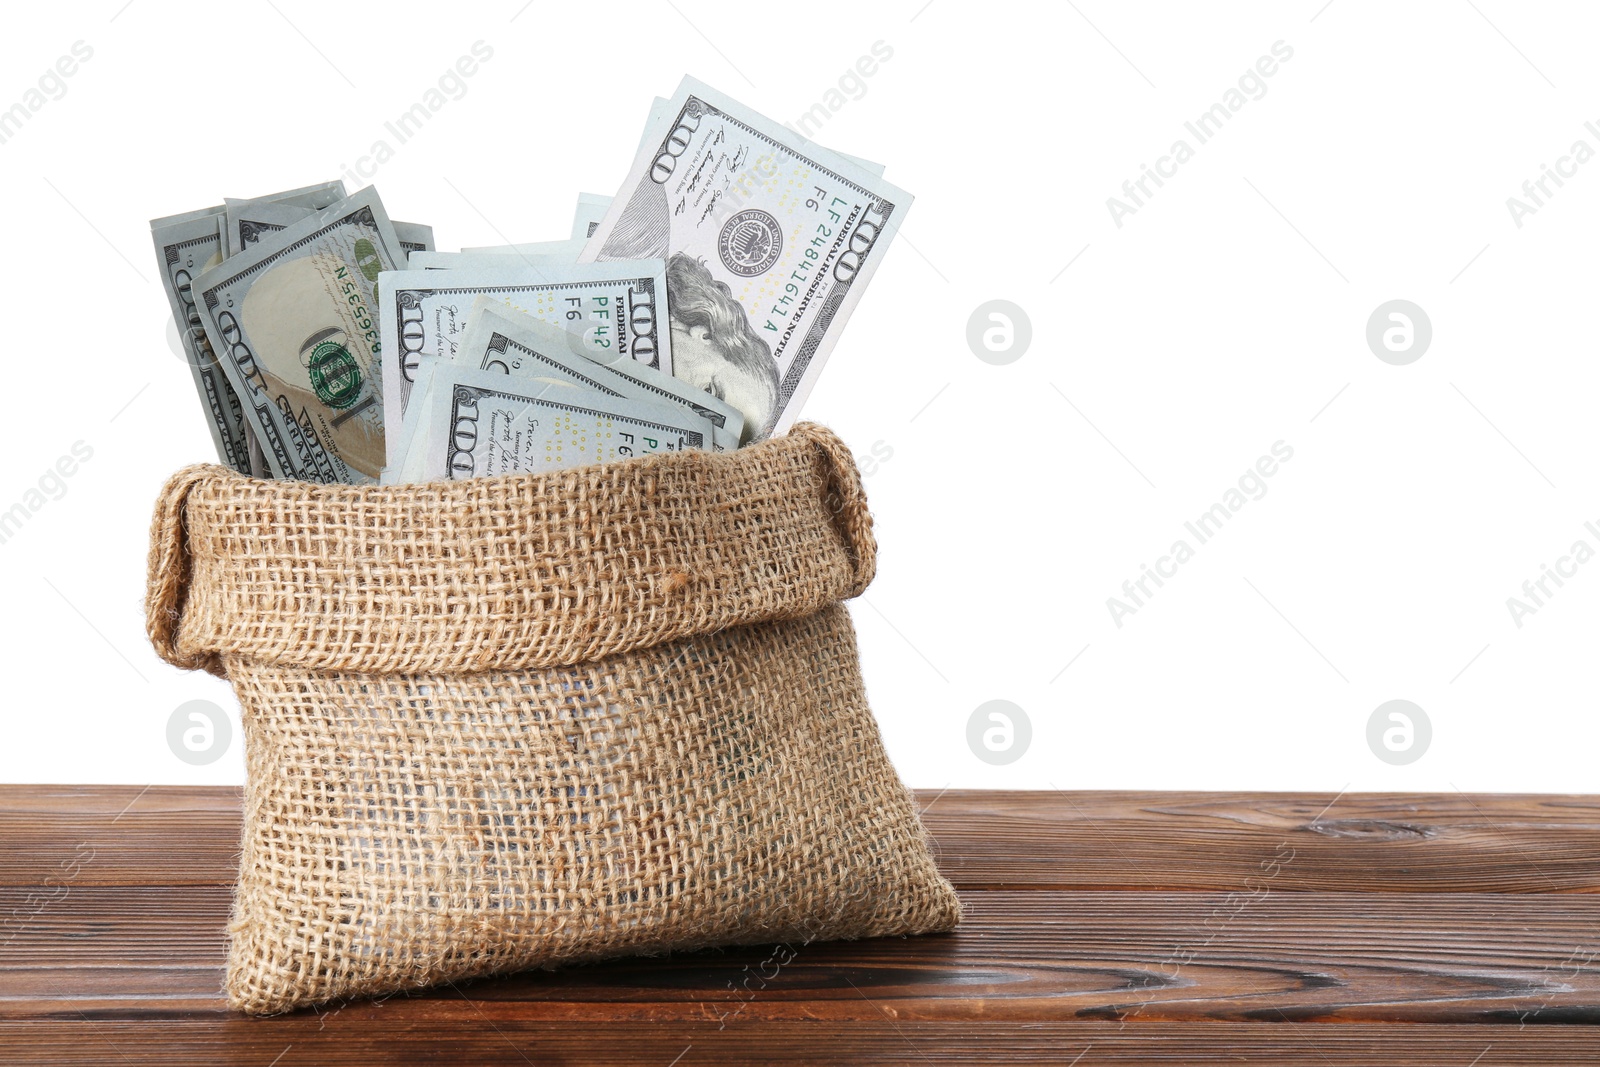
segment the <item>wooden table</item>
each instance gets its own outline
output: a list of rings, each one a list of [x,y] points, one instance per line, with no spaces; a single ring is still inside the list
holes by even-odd
[[[780,968],[769,949],[737,949],[532,974],[258,1020],[227,1012],[218,995],[240,819],[238,790],[215,788],[0,786],[0,1062],[192,1065],[475,1064],[923,1063],[1441,1065],[1600,1064],[1600,796],[942,792],[918,794],[943,867],[966,901],[968,919],[955,934],[803,946]]]

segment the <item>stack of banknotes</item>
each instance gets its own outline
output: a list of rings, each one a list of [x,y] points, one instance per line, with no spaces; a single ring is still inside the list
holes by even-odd
[[[732,450],[790,426],[912,201],[882,178],[883,167],[821,147],[688,77],[671,99],[656,99],[632,165],[616,197],[581,194],[567,239],[440,252],[429,226],[393,221],[372,186],[351,194],[334,181],[155,220],[150,224],[166,290],[221,463],[252,476],[361,484],[394,484],[555,469],[685,449]]]

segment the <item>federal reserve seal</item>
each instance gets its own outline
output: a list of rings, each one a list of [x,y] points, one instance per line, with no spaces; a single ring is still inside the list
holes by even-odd
[[[718,249],[721,260],[729,271],[744,278],[763,274],[776,263],[782,247],[782,235],[777,219],[766,211],[750,208],[739,212],[727,220],[719,234]]]

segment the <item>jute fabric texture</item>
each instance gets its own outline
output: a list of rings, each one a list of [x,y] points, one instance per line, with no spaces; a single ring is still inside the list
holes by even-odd
[[[887,758],[863,691],[854,633],[843,603],[872,581],[876,550],[860,477],[844,444],[824,427],[803,423],[786,435],[731,453],[690,452],[556,472],[391,488],[254,480],[213,465],[188,468],[171,478],[156,506],[149,565],[148,634],[163,659],[230,678],[242,706],[247,772],[241,864],[225,988],[234,1007],[258,1014],[493,973],[709,946],[879,936],[948,930],[960,920],[959,900],[936,866],[910,797]]]

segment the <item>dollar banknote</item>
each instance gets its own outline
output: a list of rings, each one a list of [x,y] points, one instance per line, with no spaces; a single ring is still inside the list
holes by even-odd
[[[748,436],[761,437],[791,425],[909,208],[912,198],[876,175],[692,79],[686,79],[648,133],[624,184],[580,257],[580,262],[665,258],[674,374],[739,408],[746,416]]]
[[[380,473],[379,484],[386,485],[417,483],[428,480],[424,450],[416,442],[428,440],[428,424],[431,414],[432,379],[435,369],[448,364],[435,359],[422,363],[415,373],[412,389],[413,400],[400,425],[386,424],[387,464]]]
[[[654,97],[638,147],[643,152],[656,132],[656,127],[672,104],[671,99],[664,97]],[[880,164],[833,149],[835,155],[856,165],[876,177],[882,177],[886,167]],[[614,198],[602,198],[608,202]],[[587,236],[593,236],[592,228]],[[581,197],[592,194],[580,194]]]
[[[402,425],[417,371],[424,360],[453,356],[477,296],[484,295],[562,327],[574,336],[576,348],[606,355],[615,353],[671,373],[671,352],[664,325],[665,279],[660,261],[523,267],[512,258],[503,268],[464,270],[406,270],[383,275],[378,282],[378,305],[385,380],[384,415],[387,425]],[[391,454],[387,463],[392,466],[400,457]]]
[[[730,449],[790,427],[912,203],[875,162],[829,150],[687,77],[672,98],[654,99],[627,177],[615,197],[579,193],[568,238],[438,252],[431,227],[390,220],[373,189],[348,196],[341,181],[325,182],[152,221],[168,299],[220,461],[258,476],[361,484],[534,469],[682,448]],[[626,442],[614,448],[600,433],[625,424]]]
[[[684,408],[704,420],[713,451],[730,451],[739,447],[742,414],[678,379],[624,357],[607,364],[573,352],[569,334],[561,328],[512,309],[490,297],[480,296],[474,301],[464,333],[453,355],[424,363],[416,374],[414,402],[407,408],[401,428],[388,427],[391,460],[381,480],[385,485],[425,479],[426,446],[416,444],[430,439],[433,409],[429,399],[438,368],[461,366],[547,383],[566,383],[586,392]]]
[[[707,422],[706,430],[715,451],[730,451],[739,446],[742,415],[686,383],[625,357],[606,364],[573,352],[570,333],[542,320],[521,313],[487,296],[479,296],[467,316],[467,327],[452,354],[422,363],[413,386],[414,394],[401,427],[389,426],[389,463],[381,483],[413,482],[422,476],[423,449],[413,447],[429,437],[432,415],[429,399],[436,371],[443,366],[459,366],[545,382],[561,382],[604,395],[686,408]]]
[[[613,357],[609,362],[597,362],[595,356],[573,354],[568,335],[561,328],[513,309],[486,296],[475,300],[466,329],[450,364],[470,366],[518,377],[567,379],[593,391],[688,408],[710,424],[713,443],[718,450],[737,449],[744,419],[739,411],[678,379],[633,360]]]
[[[248,473],[253,477],[262,478],[270,478],[274,477],[259,438],[250,428],[250,424],[246,422],[245,427],[250,469]]]
[[[256,198],[226,198],[222,225],[224,254],[231,258],[257,242],[261,234],[278,230],[342,199],[347,195],[343,181],[337,180],[279,192]],[[250,475],[257,477],[272,477],[271,468],[259,439],[248,419],[244,424]]]
[[[347,194],[343,181],[337,180],[279,192],[256,198],[226,198],[225,203],[226,223],[224,233],[224,248],[226,257],[236,255],[250,243],[254,243],[254,237],[247,234],[245,216],[253,210],[272,205],[303,208],[307,214],[327,207],[345,198]]]
[[[238,396],[276,477],[361,484],[374,482],[384,465],[383,379],[374,287],[381,272],[395,269],[401,261],[397,238],[377,194],[370,187],[282,230],[263,236],[255,247],[204,272],[193,283],[196,304],[211,347]]]
[[[257,201],[242,203],[229,214],[230,225],[234,227],[235,254],[256,244],[263,235],[279,231],[315,213],[315,209],[298,205]],[[391,221],[403,254],[420,253],[432,253],[435,249],[434,236],[431,226],[395,220]]]
[[[427,440],[415,442],[426,457],[421,480],[460,479],[490,475],[549,471],[589,464],[601,464],[638,456],[710,447],[706,423],[687,409],[583,390],[569,382],[510,377],[506,374],[442,364],[433,368]]]
[[[218,206],[154,220],[150,224],[164,288],[220,463],[242,473],[251,474],[244,414],[240,400],[215,360],[194,300],[192,284],[196,276],[223,261],[223,206]]]

